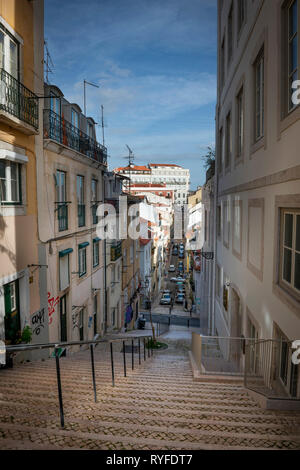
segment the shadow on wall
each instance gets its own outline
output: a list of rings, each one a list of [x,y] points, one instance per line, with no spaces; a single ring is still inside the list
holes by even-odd
[[[13,250],[10,249],[10,243],[5,234],[7,226],[6,221],[5,223],[4,218],[1,214],[0,217],[0,255],[6,254],[9,258],[14,267],[16,267],[16,259],[15,246]]]

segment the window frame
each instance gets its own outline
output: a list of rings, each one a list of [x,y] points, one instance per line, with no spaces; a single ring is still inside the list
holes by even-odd
[[[244,84],[242,84],[236,96],[236,149],[235,158],[237,162],[242,159],[244,154],[245,138],[245,95]]]
[[[84,247],[78,248],[78,272],[79,278],[81,278],[87,274],[87,255],[86,246]],[[82,265],[81,267],[82,262],[84,262],[84,270],[85,271],[81,270]],[[84,256],[82,259],[82,255],[84,252]]]
[[[99,266],[100,262],[100,247],[99,240],[93,239],[93,268],[95,268]],[[96,257],[95,254],[95,250],[97,250]],[[96,262],[95,263],[95,258],[98,261]]]
[[[10,206],[18,206],[22,205],[22,165],[24,164],[18,162],[7,159],[0,159],[0,163],[4,162],[5,168],[5,178],[0,178],[0,179],[5,181],[6,192],[7,194],[5,200],[0,197],[0,201],[1,205]],[[16,173],[17,177],[16,184],[17,193],[18,197],[16,201],[11,200],[8,199],[7,195],[12,195],[12,182],[11,173],[12,175],[11,169],[12,165],[16,165]]]
[[[265,44],[263,44],[259,51],[253,64],[254,80],[254,135],[254,144],[262,140],[265,136],[265,86],[266,82],[265,77]],[[257,100],[258,85],[257,82],[257,72],[259,64],[262,64],[262,69],[260,69],[260,94],[259,111],[258,113]],[[260,132],[258,136],[258,132],[257,119],[259,113],[259,118]]]
[[[296,254],[300,255],[300,251],[296,249],[296,241],[297,219],[298,215],[300,218],[300,208],[280,208],[280,226],[279,249],[279,284],[283,289],[288,291],[291,295],[299,301],[300,299],[300,291],[295,286],[295,262]],[[292,247],[291,248],[286,245],[284,241],[285,227],[285,221],[286,223],[285,215],[293,215]],[[292,260],[291,263],[291,280],[290,284],[283,276],[284,266],[284,250],[287,249],[292,252],[291,256]]]

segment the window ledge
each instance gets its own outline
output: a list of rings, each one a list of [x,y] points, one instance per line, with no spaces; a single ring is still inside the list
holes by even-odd
[[[5,202],[3,206],[3,204],[0,205],[0,215],[5,217],[6,216],[22,216],[26,215],[26,206],[22,205],[5,205]]]
[[[273,293],[286,305],[300,318],[300,300],[297,300],[296,297],[297,294],[295,294],[295,297],[281,286],[280,284],[276,283],[273,282]]]
[[[280,120],[279,125],[279,134],[283,133],[286,129],[292,125],[300,119],[300,107],[299,105],[292,110]]]
[[[265,148],[265,136],[261,137],[261,138],[251,145],[250,155],[250,159],[252,158],[253,154],[254,154],[259,150],[262,148]]]

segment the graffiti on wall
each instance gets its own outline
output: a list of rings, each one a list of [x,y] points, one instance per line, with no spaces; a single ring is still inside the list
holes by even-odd
[[[44,322],[45,324],[45,313],[44,308],[34,313],[31,318],[32,330],[33,334],[37,336],[42,332],[44,327],[45,327]]]
[[[51,324],[53,320],[52,316],[55,312],[55,309],[57,305],[59,302],[59,296],[56,297],[52,296],[51,298],[51,294],[52,293],[48,292],[48,308],[49,324]]]

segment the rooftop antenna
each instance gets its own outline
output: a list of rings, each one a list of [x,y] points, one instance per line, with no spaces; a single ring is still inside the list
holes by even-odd
[[[99,88],[99,86],[93,83],[89,82],[84,79],[84,114],[86,117],[86,85],[88,85],[92,86],[96,88]]]
[[[125,158],[128,160],[129,176],[129,181],[127,186],[126,184],[129,194],[131,191],[131,166],[133,163],[135,156],[134,158],[134,154],[131,148],[126,144],[126,146],[129,152],[128,156],[124,157]]]
[[[45,67],[46,83],[49,84],[49,73],[53,73],[54,66],[48,47],[47,41],[45,38],[44,43],[45,53],[45,57],[44,61]]]

